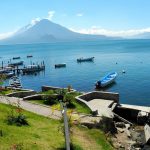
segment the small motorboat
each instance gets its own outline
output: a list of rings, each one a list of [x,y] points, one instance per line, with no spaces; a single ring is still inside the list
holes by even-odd
[[[95,83],[96,88],[107,87],[105,86],[109,85],[114,82],[118,74],[116,73],[118,72],[113,72],[111,73],[110,73],[102,78],[102,79],[96,82],[96,85]]]
[[[64,63],[60,64],[55,64],[55,68],[59,68],[66,67],[66,64]]]
[[[122,73],[126,73],[126,71],[124,70],[122,70]]]
[[[94,61],[94,57],[85,58],[81,57],[82,58],[78,58],[77,61],[78,62],[87,62]]]
[[[16,76],[14,76],[10,78],[9,82],[9,86],[13,88],[22,88],[22,85],[20,79]]]
[[[22,58],[20,57],[13,57],[13,60]]]
[[[32,58],[34,56],[30,55],[27,55],[27,58]]]
[[[9,78],[13,76],[14,76],[14,72],[10,71],[7,72],[3,75],[7,77],[5,78]]]

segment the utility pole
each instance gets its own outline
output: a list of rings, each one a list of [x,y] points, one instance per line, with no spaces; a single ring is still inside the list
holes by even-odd
[[[65,135],[65,136],[66,150],[70,150],[70,140],[69,127],[68,123],[67,110],[66,104],[64,104],[61,100],[60,103],[62,110],[62,114],[64,119],[64,123]]]

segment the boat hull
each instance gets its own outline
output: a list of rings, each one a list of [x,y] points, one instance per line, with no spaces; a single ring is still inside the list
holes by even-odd
[[[95,84],[96,88],[102,88],[107,86],[115,82],[116,76],[117,78],[117,74],[118,73],[115,72],[111,73],[102,78],[101,80],[97,81],[96,86]]]
[[[77,62],[89,62],[94,61],[94,57],[89,57],[91,58],[81,58],[77,59]]]
[[[55,64],[55,68],[57,68],[66,67],[66,64]]]

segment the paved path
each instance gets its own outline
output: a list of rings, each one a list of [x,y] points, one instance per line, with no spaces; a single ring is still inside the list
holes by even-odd
[[[94,99],[92,100],[87,102],[89,106],[91,109],[91,110],[95,111],[96,109],[98,111],[98,115],[100,116],[104,116],[112,118],[113,116],[113,114],[111,108],[109,108],[110,105],[114,103],[114,101],[112,100],[96,99]]]
[[[8,97],[0,96],[0,103],[4,103],[7,104],[11,103],[12,105],[16,105],[18,102],[19,100],[20,106],[20,107],[28,111],[44,116],[49,117],[55,119],[59,119],[63,116],[62,115],[60,111],[51,109],[51,107],[41,105],[35,104],[33,104],[27,101],[23,101],[23,99],[19,98],[12,97]]]

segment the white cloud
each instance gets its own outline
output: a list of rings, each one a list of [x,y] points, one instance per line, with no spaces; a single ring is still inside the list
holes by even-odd
[[[83,13],[77,13],[76,16],[81,17],[83,16]]]
[[[34,25],[41,20],[40,18],[36,18],[31,20],[31,25]]]
[[[70,28],[72,31],[86,34],[94,34],[99,35],[114,36],[128,37],[143,33],[148,32],[150,32],[150,27],[148,28],[138,29],[122,30],[116,30],[118,31],[104,29],[100,27],[94,26],[90,27],[92,28],[84,29],[78,29]]]
[[[47,19],[52,20],[53,17],[55,13],[55,11],[50,11],[49,10]]]
[[[18,29],[11,32],[1,33],[0,34],[0,40],[7,38],[11,36],[17,32],[18,30]]]

